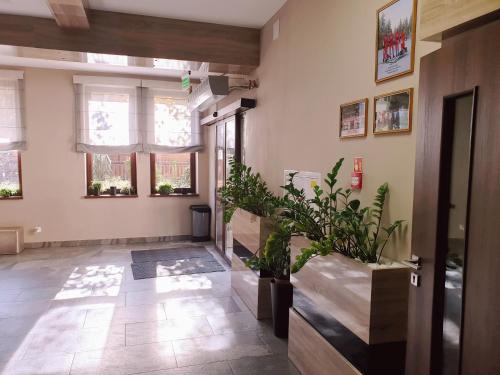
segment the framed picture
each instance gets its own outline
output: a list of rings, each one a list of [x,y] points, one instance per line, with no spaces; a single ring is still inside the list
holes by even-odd
[[[340,113],[339,136],[340,138],[363,137],[367,134],[368,103],[368,99],[362,99],[357,101],[344,104],[340,106]]]
[[[383,7],[377,10],[376,49],[375,54],[376,58],[375,71],[375,80],[377,83],[412,73],[414,69],[415,52],[416,10],[416,0],[394,0]]]
[[[380,134],[385,134],[407,132],[411,132],[412,122],[412,112],[413,88],[407,89],[378,96],[374,98],[374,106],[373,131],[375,135]]]

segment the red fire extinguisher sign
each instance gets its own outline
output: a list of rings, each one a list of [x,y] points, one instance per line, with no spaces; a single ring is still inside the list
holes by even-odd
[[[364,160],[360,157],[356,157],[355,159],[354,157],[354,170],[351,175],[351,188],[354,190],[361,190],[362,188],[362,179],[363,173],[362,160]]]

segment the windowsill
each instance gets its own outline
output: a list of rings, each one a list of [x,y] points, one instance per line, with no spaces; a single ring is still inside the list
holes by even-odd
[[[138,195],[122,195],[119,194],[115,195],[97,195],[99,196],[93,195],[87,195],[83,197],[86,199],[107,199],[112,198],[110,199],[119,198],[138,198]]]
[[[150,197],[160,197],[164,198],[173,197],[199,197],[199,194],[197,193],[189,193],[185,194],[177,193],[173,193],[169,194],[151,194]]]
[[[22,200],[23,198],[23,196],[12,196],[8,197],[0,197],[0,200]]]

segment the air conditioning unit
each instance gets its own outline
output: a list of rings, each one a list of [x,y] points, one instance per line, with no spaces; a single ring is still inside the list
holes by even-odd
[[[187,102],[189,111],[203,111],[205,110],[229,94],[229,78],[226,76],[209,76],[193,89],[192,93],[188,95]]]

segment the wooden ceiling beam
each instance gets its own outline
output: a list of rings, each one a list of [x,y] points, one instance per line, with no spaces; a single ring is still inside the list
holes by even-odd
[[[82,0],[46,0],[58,26],[67,29],[88,29],[90,25],[87,16],[84,1]]]
[[[156,58],[161,58],[258,67],[260,58],[260,29],[249,28],[144,16],[87,9],[88,20],[90,25],[90,29],[61,29],[51,19],[14,15],[0,14],[0,44],[50,49]]]

